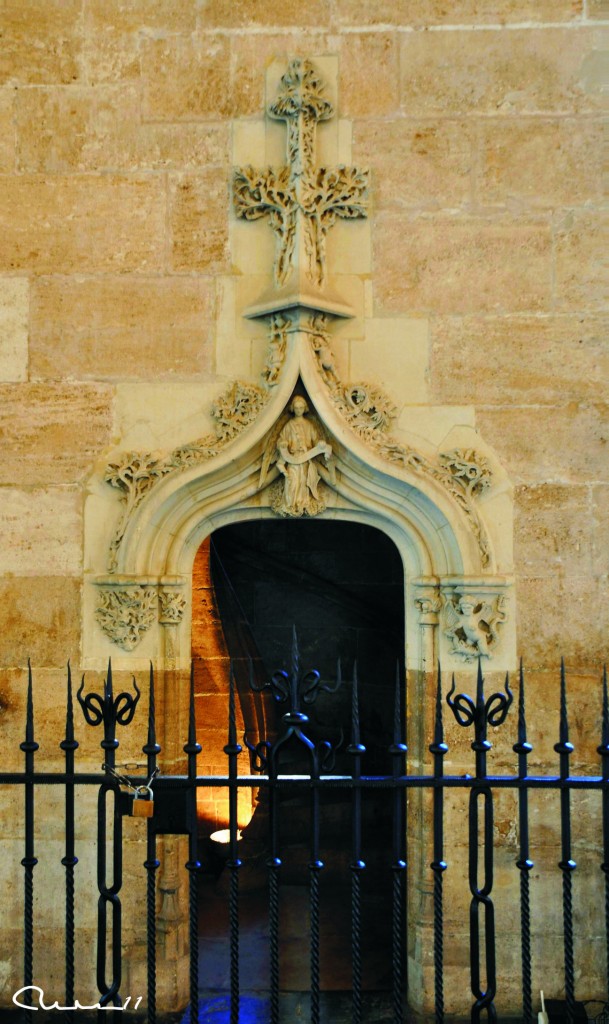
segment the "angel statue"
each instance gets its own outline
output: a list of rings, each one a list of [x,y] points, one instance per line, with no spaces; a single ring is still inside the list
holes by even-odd
[[[310,409],[304,397],[296,395],[289,408],[291,415],[282,417],[270,437],[264,455],[260,480],[261,487],[283,475],[283,485],[277,488],[271,499],[271,507],[279,514],[292,517],[313,516],[325,510],[326,506],[319,488],[321,477],[331,483],[335,479],[331,462],[332,448],[323,436],[321,429],[316,422],[305,418]]]
[[[492,650],[497,644],[499,637],[498,626],[505,621],[504,598],[498,597],[493,605],[489,602],[481,601],[466,594],[446,600],[444,607],[444,633],[452,642],[453,653],[463,656],[469,662],[478,657],[492,657]]]

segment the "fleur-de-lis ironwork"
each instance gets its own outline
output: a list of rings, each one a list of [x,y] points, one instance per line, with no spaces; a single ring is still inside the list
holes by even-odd
[[[114,697],[113,690],[111,661],[109,661],[107,674],[104,682],[103,695],[93,692],[82,696],[84,690],[85,680],[84,673],[77,693],[77,697],[87,724],[96,727],[103,723],[104,731],[104,738],[99,745],[112,756],[119,743],[115,736],[117,724],[125,727],[132,721],[140,696],[140,691],[133,676],[134,695],[126,691],[121,691]]]
[[[301,709],[302,705],[313,705],[321,692],[335,693],[341,685],[340,661],[338,665],[336,681],[333,685],[323,682],[318,670],[310,670],[301,676],[299,664],[300,660],[297,635],[294,626],[292,642],[292,661],[290,673],[284,670],[276,671],[268,682],[259,685],[254,681],[253,669],[250,662],[250,688],[257,694],[269,689],[277,704],[288,704],[288,710],[281,716],[286,727],[274,744],[265,740],[254,746],[244,737],[247,746],[254,758],[254,770],[263,771],[273,762],[276,766],[278,750],[293,736],[309,750],[313,763],[313,771],[332,771],[335,755],[343,740],[342,732],[337,746],[324,739],[316,745],[302,730],[309,720],[308,715]]]

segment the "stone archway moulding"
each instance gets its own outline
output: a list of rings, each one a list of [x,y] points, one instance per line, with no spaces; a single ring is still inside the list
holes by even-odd
[[[368,172],[342,165],[335,169],[316,166],[316,129],[334,112],[315,67],[309,61],[290,61],[269,114],[287,123],[287,163],[276,171],[238,168],[233,182],[236,217],[246,220],[268,219],[276,237],[275,263],[267,291],[242,314],[268,326],[266,359],[259,384],[242,378],[221,389],[212,407],[215,432],[164,453],[119,452],[93,479],[86,514],[86,569],[83,650],[85,665],[99,667],[110,655],[133,668],[151,659],[183,668],[190,658],[190,584],[194,556],[204,538],[220,526],[245,519],[303,515],[361,521],[380,528],[394,540],[405,563],[408,667],[417,668],[440,654],[453,668],[480,656],[502,669],[513,666],[515,645],[510,546],[501,539],[511,534],[511,493],[504,471],[473,429],[456,432],[449,446],[424,445],[395,426],[396,408],[380,382],[342,380],[334,354],[334,325],[353,316],[348,303],[329,285],[325,238],[335,221],[366,217]],[[123,505],[109,503],[108,483],[120,491]]]

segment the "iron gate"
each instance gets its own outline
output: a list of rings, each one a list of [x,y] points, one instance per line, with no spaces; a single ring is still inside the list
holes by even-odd
[[[198,776],[193,672],[191,676],[186,776],[159,774],[155,716],[154,675],[150,668],[146,777],[119,775],[116,770],[117,728],[132,722],[141,693],[134,678],[134,691],[114,694],[110,664],[102,693],[85,693],[84,677],[76,695],[88,726],[102,726],[103,774],[77,772],[72,679],[68,668],[65,737],[60,745],[65,757],[65,771],[52,773],[37,770],[32,673],[28,674],[23,773],[0,773],[0,785],[23,786],[25,841],[23,860],[24,908],[23,987],[19,998],[26,1024],[32,1024],[37,1007],[34,973],[35,786],[60,786],[65,794],[65,982],[65,1020],[77,1023],[80,1005],[75,997],[74,873],[77,866],[74,821],[77,787],[98,786],[98,929],[97,951],[98,1019],[119,1021],[127,1008],[121,997],[122,817],[135,812],[147,818],[146,906],[147,974],[146,1018],[149,1024],[157,1022],[157,836],[182,832],[188,836],[190,967],[190,1021],[199,1019],[197,878],[200,868],[197,846],[196,795],[200,787],[226,787],[229,792],[230,1023],[238,1024],[240,999],[238,797],[240,787],[261,788],[268,802],[269,1024],[279,1024],[280,882],[282,863],[278,832],[279,796],[286,788],[307,793],[310,804],[309,873],[310,929],[310,1017],[313,1024],[320,1024],[320,878],[325,867],[320,855],[320,796],[327,788],[346,790],[351,800],[350,902],[351,1016],[353,1024],[362,1022],[361,891],[367,869],[362,841],[362,802],[370,790],[389,790],[392,808],[392,847],[387,865],[392,874],[391,957],[393,1023],[404,1021],[406,850],[405,791],[422,788],[431,791],[433,804],[433,936],[435,1020],[444,1021],[444,965],[443,882],[448,863],[444,833],[444,797],[447,790],[462,789],[469,791],[470,976],[472,997],[471,1020],[496,1020],[496,950],[493,894],[493,795],[502,788],[517,791],[519,851],[522,1021],[532,1024],[533,1012],[530,890],[529,795],[532,790],[557,790],[560,802],[564,985],[567,1021],[572,1024],[577,1018],[573,904],[572,795],[583,790],[598,790],[602,796],[602,871],[604,875],[607,976],[609,985],[609,708],[606,671],[602,683],[602,727],[598,750],[601,772],[593,776],[572,775],[565,670],[561,666],[559,739],[554,747],[559,759],[558,775],[530,776],[526,762],[533,748],[527,738],[524,673],[521,666],[517,718],[517,774],[488,775],[488,727],[503,726],[514,699],[506,676],[505,689],[485,698],[482,668],[478,663],[475,697],[456,692],[454,677],[445,699],[458,725],[472,731],[473,775],[445,775],[443,764],[448,751],[443,728],[443,690],[440,668],[437,675],[434,734],[429,748],[434,766],[430,775],[408,772],[400,673],[396,674],[390,773],[368,776],[360,721],[357,677],[354,673],[348,754],[353,768],[348,774],[333,774],[334,745],[310,739],[306,710],[321,693],[337,689],[340,678],[330,687],[315,671],[300,674],[296,640],[290,672],[278,671],[264,687],[285,710],[277,738],[249,745],[255,771],[239,776],[236,763],[242,748],[237,738],[234,673],[231,666],[226,746],[227,774],[220,776]],[[291,776],[280,771],[280,755],[288,744],[299,746],[308,758],[309,772]],[[107,879],[106,842],[112,836],[112,880]],[[252,672],[249,684],[260,691]],[[480,851],[483,879],[478,878]]]

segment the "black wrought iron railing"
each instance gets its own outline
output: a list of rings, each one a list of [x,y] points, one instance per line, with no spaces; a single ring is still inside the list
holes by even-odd
[[[514,699],[507,676],[503,691],[485,695],[482,666],[479,662],[474,697],[457,691],[454,677],[446,695],[439,667],[437,675],[430,773],[410,773],[405,738],[402,677],[396,672],[393,732],[387,747],[390,769],[385,775],[366,775],[365,723],[360,722],[358,671],[353,676],[348,744],[342,754],[351,771],[342,774],[335,769],[336,744],[311,738],[308,710],[321,694],[335,692],[341,684],[340,669],[333,684],[323,682],[317,672],[301,673],[295,637],[290,671],[277,672],[263,687],[251,674],[253,689],[268,689],[283,712],[276,738],[252,743],[245,737],[251,758],[251,774],[240,774],[234,675],[231,670],[227,706],[226,774],[199,776],[193,672],[190,680],[186,775],[159,774],[154,672],[150,668],[145,776],[120,775],[116,770],[117,728],[133,722],[140,696],[138,685],[114,695],[111,664],[101,694],[85,691],[84,677],[76,695],[88,727],[102,726],[103,772],[78,772],[71,673],[67,674],[65,736],[59,745],[65,756],[64,772],[45,772],[37,767],[32,671],[28,670],[23,772],[0,772],[0,786],[22,787],[24,836],[23,877],[23,984],[18,999],[25,1024],[32,1024],[40,1005],[34,972],[35,940],[34,892],[37,862],[35,844],[45,843],[35,823],[45,812],[36,808],[36,786],[58,786],[65,794],[65,853],[61,860],[65,873],[65,1002],[59,1006],[68,1021],[78,1021],[81,1007],[75,994],[75,961],[79,941],[75,925],[75,875],[79,867],[75,829],[75,808],[81,786],[97,786],[97,976],[99,1020],[121,1020],[130,1000],[121,996],[122,956],[121,890],[123,882],[122,822],[126,814],[147,818],[146,885],[147,997],[141,1008],[149,1024],[155,1024],[164,1008],[157,1008],[157,918],[158,836],[179,833],[188,836],[188,923],[190,947],[189,1020],[198,1021],[199,973],[197,882],[200,871],[196,811],[198,789],[225,787],[229,793],[228,899],[230,980],[230,1024],[239,1024],[242,989],[240,962],[240,860],[238,830],[238,792],[243,787],[264,792],[268,816],[267,854],[269,975],[268,982],[268,1024],[279,1024],[281,1017],[280,982],[282,853],[280,831],[281,795],[289,791],[309,794],[308,876],[309,912],[310,1020],[315,1024],[323,1021],[320,975],[320,879],[326,869],[321,854],[320,800],[327,789],[350,793],[350,900],[351,1022],[359,1024],[366,1020],[363,996],[362,889],[368,870],[361,807],[381,789],[391,793],[392,840],[386,868],[391,874],[390,948],[392,1021],[401,1024],[405,1018],[407,851],[408,824],[404,795],[411,789],[431,792],[433,909],[432,928],[435,1019],[440,1024],[452,1010],[445,983],[445,876],[451,865],[445,839],[445,793],[455,789],[469,792],[468,843],[470,901],[468,950],[472,1022],[497,1020],[496,1004],[501,952],[497,945],[493,883],[495,849],[494,798],[503,789],[517,793],[518,856],[515,862],[520,898],[521,1019],[526,1024],[534,1021],[531,879],[532,870],[529,798],[533,791],[553,791],[559,796],[561,855],[557,866],[562,876],[562,949],[565,1013],[568,1024],[578,1020],[577,972],[573,896],[575,871],[572,804],[580,792],[599,791],[602,811],[598,821],[599,872],[604,876],[604,903],[598,904],[598,930],[607,940],[606,984],[609,989],[609,703],[606,671],[599,692],[601,726],[598,775],[572,775],[566,675],[562,664],[559,683],[558,774],[529,775],[527,762],[532,750],[527,734],[524,670],[519,675],[514,774],[488,774],[489,726],[497,730],[505,724]],[[472,730],[473,774],[445,774],[445,759],[448,753],[443,716],[445,702],[459,727]],[[290,747],[301,751],[309,768],[296,774],[284,770],[283,754]],[[106,864],[108,839],[113,852],[109,878]]]

